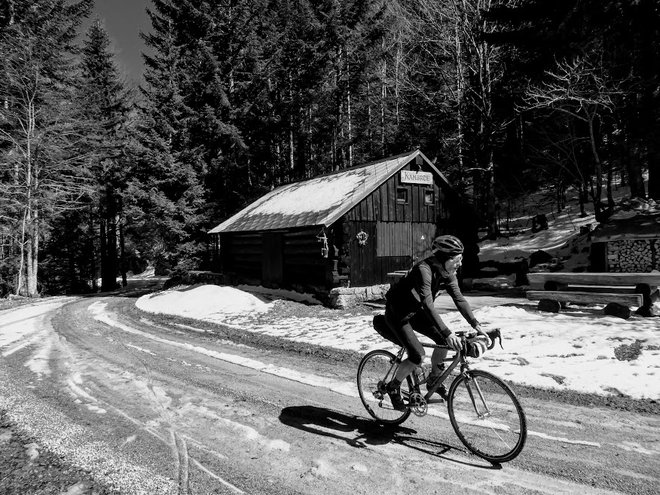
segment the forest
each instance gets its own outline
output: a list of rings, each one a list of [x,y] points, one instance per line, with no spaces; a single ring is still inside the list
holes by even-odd
[[[612,187],[616,182],[629,185],[632,197],[660,201],[660,2],[649,0],[151,0],[148,12],[152,27],[142,35],[149,50],[144,54],[145,74],[139,85],[131,85],[119,70],[104,24],[90,16],[94,0],[0,0],[0,296],[78,293],[116,289],[129,271],[140,272],[150,262],[159,274],[209,268],[207,230],[276,186],[420,148],[480,214],[483,231],[492,238],[500,235],[502,216],[532,192],[546,190],[561,211],[568,188],[578,192],[583,208],[589,204],[600,222],[613,210]]]

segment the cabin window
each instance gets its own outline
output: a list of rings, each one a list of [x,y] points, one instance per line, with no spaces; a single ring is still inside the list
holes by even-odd
[[[409,189],[400,187],[398,188],[397,189],[397,195],[396,200],[397,204],[407,204],[408,202],[408,190]]]
[[[434,191],[431,189],[426,189],[424,193],[424,204],[427,205],[434,205],[435,203],[435,198]]]

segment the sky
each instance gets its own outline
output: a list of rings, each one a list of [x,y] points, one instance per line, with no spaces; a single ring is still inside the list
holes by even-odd
[[[146,48],[138,33],[148,31],[150,22],[145,9],[152,6],[150,0],[95,0],[95,5],[91,19],[100,18],[111,40],[116,57],[117,65],[121,73],[125,74],[128,80],[139,83],[143,72],[143,66],[141,54]]]

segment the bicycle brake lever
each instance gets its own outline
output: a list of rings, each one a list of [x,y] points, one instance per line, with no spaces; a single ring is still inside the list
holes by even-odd
[[[491,345],[487,347],[490,351],[495,345],[495,339],[497,339],[501,348],[502,349],[503,349],[502,342],[502,337],[500,329],[496,329],[488,331],[486,333],[491,341]]]

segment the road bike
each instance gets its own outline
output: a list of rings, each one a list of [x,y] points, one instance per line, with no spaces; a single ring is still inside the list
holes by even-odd
[[[405,354],[405,348],[401,347],[397,354],[382,349],[370,351],[362,359],[357,370],[357,386],[362,403],[371,416],[382,424],[397,425],[403,423],[412,413],[420,417],[427,415],[429,404],[446,401],[450,423],[462,443],[474,454],[494,464],[510,461],[519,455],[525,444],[527,436],[527,423],[524,411],[518,398],[509,385],[490,372],[470,368],[468,352],[470,337],[466,332],[454,332],[460,337],[463,344],[461,350],[443,361],[449,364],[436,382],[423,395],[419,387],[427,382],[428,377],[420,376],[418,367],[401,385],[401,394],[407,407],[403,410],[398,410],[393,407],[386,391],[386,385],[392,380]],[[488,332],[491,342],[489,349],[493,348],[496,339],[501,343],[501,334],[499,330]],[[457,373],[447,391],[444,384],[456,368]],[[425,348],[450,348],[446,346],[422,343]],[[443,397],[443,401],[430,400],[436,391]],[[379,330],[380,334],[391,340]]]

